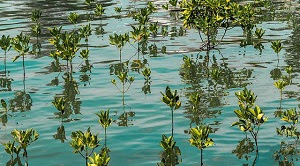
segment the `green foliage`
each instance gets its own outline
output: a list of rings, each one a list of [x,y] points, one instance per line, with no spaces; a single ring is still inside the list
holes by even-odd
[[[93,157],[89,157],[90,163],[89,161],[88,166],[108,166],[110,159],[110,157],[108,156],[106,151],[105,150],[100,153],[101,154],[94,153],[94,156]]]
[[[88,38],[91,34],[92,33],[91,26],[92,25],[88,24],[84,26],[83,26],[79,29],[79,33],[82,38],[85,38],[85,42],[88,42]]]
[[[156,23],[150,23],[149,26],[149,30],[154,37],[156,37],[156,34],[157,36],[159,25],[158,27],[158,22],[154,22]]]
[[[232,6],[235,19],[236,19],[235,22],[240,25],[244,32],[251,32],[255,25],[255,11],[253,5],[250,3],[246,5],[241,5],[233,4]]]
[[[232,123],[231,127],[232,126],[236,126],[237,125],[241,131],[245,132],[249,131],[251,135],[255,141],[256,145],[256,151],[258,154],[258,145],[257,141],[259,129],[261,125],[267,122],[268,117],[265,117],[265,115],[259,106],[255,105],[256,97],[254,93],[246,88],[242,91],[238,92],[236,92],[236,95],[239,101],[239,109],[234,111],[236,115],[239,119],[239,121]]]
[[[2,37],[0,39],[0,46],[2,50],[6,52],[10,50],[11,46],[12,38],[11,39],[9,35],[6,35],[8,36],[2,35]]]
[[[14,57],[13,62],[17,60],[19,57],[24,56],[25,56],[25,54],[29,52],[29,46],[30,36],[25,35],[23,35],[22,31],[21,33],[14,38],[13,37],[12,44],[12,45],[15,51],[16,51],[20,54]]]
[[[56,97],[52,103],[55,107],[57,110],[61,112],[61,114],[64,114],[65,110],[66,100],[64,97]]]
[[[169,0],[169,2],[172,6],[176,7],[178,2],[178,0]]]
[[[83,59],[88,59],[89,55],[89,50],[82,50],[80,53],[80,57]]]
[[[95,11],[95,15],[99,17],[103,15],[105,10],[101,4],[96,4],[96,7],[94,13]]]
[[[71,136],[72,140],[70,143],[70,144],[73,149],[73,153],[77,153],[81,154],[81,156],[85,158],[86,162],[86,166],[87,164],[87,160],[88,158],[94,150],[96,148],[100,146],[100,140],[99,140],[97,135],[93,135],[90,130],[90,128],[89,127],[85,133],[84,133],[81,131],[72,132]],[[86,152],[84,154],[84,156],[82,152]]]
[[[100,113],[96,113],[96,114],[99,118],[99,122],[104,129],[105,127],[105,129],[110,126],[112,122],[112,118],[109,117],[109,110],[105,111],[101,110]]]
[[[151,74],[151,69],[146,67],[145,67],[143,71],[142,72],[142,73],[145,78],[145,79],[149,79]]]
[[[295,109],[297,108],[291,108],[293,109],[284,110],[286,111],[281,111],[279,115],[277,113],[277,116],[281,117],[281,120],[289,124],[290,125],[282,125],[281,128],[276,128],[277,134],[283,136],[290,137],[294,138],[298,140],[300,137],[300,133],[297,129],[297,124],[298,126],[300,112]]]
[[[119,71],[118,74],[118,76],[117,76],[119,80],[122,85],[122,88],[120,88],[118,87],[115,79],[112,79],[111,82],[114,86],[116,86],[118,90],[122,93],[122,101],[123,105],[125,105],[124,100],[124,96],[125,94],[129,89],[131,85],[134,81],[134,77],[128,76],[128,73],[126,72]],[[125,89],[125,84],[128,83],[129,83],[128,87],[126,88]]]
[[[114,11],[118,13],[120,13],[122,10],[122,6],[120,7],[114,7]]]
[[[173,136],[168,137],[163,134],[162,137],[162,141],[161,139],[160,146],[163,148],[163,152],[160,157],[161,157],[161,163],[156,164],[159,166],[175,165],[179,164],[179,156],[181,156],[181,152],[179,147],[177,145],[176,147],[176,142],[174,141]]]
[[[18,156],[21,149],[21,146],[15,146],[15,141],[11,142],[10,140],[8,143],[3,143],[4,148],[6,152],[7,153],[11,155],[12,157],[15,152]]]
[[[214,142],[213,141],[211,138],[208,138],[211,131],[210,127],[208,126],[200,125],[202,126],[198,126],[195,128],[191,128],[190,131],[191,135],[191,139],[189,140],[190,144],[202,150],[213,145]]]
[[[276,41],[271,42],[271,47],[277,55],[278,53],[279,55],[279,51],[280,52],[282,48],[282,44],[280,40],[276,40]]]
[[[76,13],[71,12],[68,17],[68,20],[73,24],[77,24],[79,20],[79,15]]]
[[[14,141],[19,143],[21,148],[24,150],[23,156],[26,157],[28,156],[27,151],[28,150],[26,150],[29,145],[34,142],[39,138],[39,135],[37,131],[32,129],[20,130],[14,129],[11,133],[14,139]]]
[[[85,4],[90,5],[96,1],[94,0],[85,0]]]
[[[138,27],[132,26],[131,26],[133,30],[129,32],[131,33],[130,39],[131,38],[135,41],[133,42],[137,42],[139,43],[143,38],[147,39],[149,35],[146,28],[143,26],[139,25]]]
[[[261,39],[265,32],[266,31],[261,28],[256,28],[255,32],[255,36],[256,35],[258,39]]]
[[[40,18],[42,14],[42,11],[38,9],[34,9],[36,10],[32,11],[31,18],[32,21],[38,23]]]
[[[167,86],[165,92],[165,93],[164,95],[161,91],[161,93],[163,96],[162,101],[172,109],[172,111],[176,111],[175,110],[181,107],[181,101],[179,101],[179,95],[177,95],[177,90],[174,91],[174,92],[169,88],[171,87]]]
[[[39,23],[32,25],[31,29],[32,33],[36,35],[37,36],[39,36],[41,33],[41,27],[40,23]]]
[[[109,35],[110,44],[115,46],[120,50],[122,50],[124,46],[128,41],[129,43],[129,37],[128,33],[123,34],[119,34],[119,35],[115,33],[113,35]]]
[[[274,86],[281,91],[285,89],[284,88],[288,85],[288,82],[282,79],[278,80],[274,82]]]

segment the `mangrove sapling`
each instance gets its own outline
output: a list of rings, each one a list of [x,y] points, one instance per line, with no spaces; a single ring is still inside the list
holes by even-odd
[[[149,30],[152,35],[154,39],[155,42],[155,37],[157,36],[159,25],[158,27],[158,22],[156,22],[152,24],[151,22],[149,25]]]
[[[115,79],[111,80],[112,84],[116,86],[118,90],[122,93],[122,106],[125,106],[125,103],[124,98],[125,94],[129,89],[131,85],[134,81],[134,77],[128,76],[128,73],[126,72],[118,72],[118,80],[119,78],[121,85],[122,83],[122,88],[120,88],[118,87]],[[125,90],[125,84],[128,83],[130,84],[128,86]]]
[[[11,161],[10,159],[11,163],[9,164],[13,165],[13,162],[14,154],[18,155],[16,156],[19,157],[19,154],[21,150],[21,146],[15,146],[15,141],[12,142],[10,141],[6,143],[1,144],[3,145],[6,152],[7,153],[11,156]]]
[[[291,66],[289,66],[285,68],[285,71],[288,73],[289,81],[290,86],[292,83],[292,77],[293,67]]]
[[[278,64],[279,62],[279,53],[282,49],[282,44],[280,40],[276,40],[276,41],[271,42],[271,47],[277,55],[278,59]]]
[[[90,128],[89,127],[85,133],[84,133],[81,131],[72,132],[71,139],[72,137],[72,142],[71,140],[70,144],[73,149],[73,153],[78,153],[84,158],[86,162],[86,166],[88,165],[88,158],[100,144],[100,140],[99,140],[97,135],[93,135],[90,130]]]
[[[6,76],[6,57],[7,53],[11,48],[12,47],[11,42],[12,40],[8,34],[8,36],[2,35],[2,37],[0,39],[0,46],[1,48],[4,52],[4,62],[5,74]]]
[[[281,110],[282,98],[282,93],[284,89],[288,84],[288,82],[282,79],[275,81],[274,84],[275,87],[280,90],[280,105],[279,109]]]
[[[15,62],[18,58],[22,56],[23,74],[25,80],[25,62],[24,60],[25,56],[29,51],[29,46],[30,36],[25,35],[24,36],[22,32],[21,33],[14,38],[13,37],[12,44],[12,45],[15,51],[16,51],[20,54],[18,55],[13,58],[13,62]]]
[[[173,91],[171,90],[169,86],[167,86],[165,92],[165,93],[164,95],[161,91],[162,97],[163,95],[162,100],[163,102],[170,107],[171,112],[172,116],[172,138],[174,135],[173,136],[174,129],[174,111],[181,107],[181,101],[179,101],[179,95],[177,95],[177,90]]]
[[[120,59],[120,63],[121,61],[121,52],[126,43],[129,42],[129,37],[128,33],[123,34],[119,34],[119,35],[115,33],[113,35],[109,35],[110,44],[116,46],[119,51]]]
[[[61,121],[63,121],[65,111],[66,99],[63,97],[55,97],[55,98],[52,102],[52,103],[54,106],[59,112],[59,116],[61,116]]]
[[[256,28],[255,32],[255,36],[256,35],[258,39],[262,39],[262,35],[263,36],[265,32],[266,31],[261,28]]]
[[[96,4],[96,8],[95,8],[94,12],[97,17],[101,17],[104,13],[105,10],[101,4]]]
[[[252,91],[245,88],[245,89],[239,92],[234,93],[238,99],[239,103],[239,109],[234,110],[234,111],[236,115],[239,119],[239,121],[232,123],[231,127],[232,126],[234,126],[238,125],[239,129],[244,132],[249,132],[254,140],[255,141],[256,149],[256,157],[254,161],[255,164],[258,154],[258,135],[260,127],[263,124],[267,121],[268,117],[265,117],[265,115],[259,106],[255,105],[255,102],[257,97]]]
[[[142,90],[145,94],[150,93],[151,93],[151,89],[150,88],[152,80],[151,82],[151,75],[150,77],[151,73],[151,69],[146,67],[145,67],[143,71],[142,72],[142,73],[144,77],[145,82],[144,83],[144,87],[143,85]]]
[[[215,0],[195,0],[189,1],[185,0],[180,3],[181,10],[183,9],[182,15],[184,20],[183,24],[185,28],[192,28],[197,30],[201,39],[203,43],[204,41],[201,35],[202,32],[206,36],[206,40],[204,44],[199,48],[202,49],[206,46],[206,49],[209,50],[220,43],[216,43],[216,39],[219,29],[224,27],[224,33],[220,41],[223,39],[230,25],[230,22],[234,19],[233,15],[232,6],[236,3],[225,0],[213,1]]]
[[[88,166],[108,166],[110,159],[110,158],[107,153],[106,151],[101,151],[101,153],[100,154],[94,153],[94,156],[93,157],[89,157],[89,161],[90,161],[88,164]]]
[[[76,30],[76,24],[78,23],[79,19],[79,15],[78,14],[74,12],[75,13],[71,12],[68,17],[68,19],[74,26]]]
[[[181,152],[179,147],[177,145],[176,147],[176,142],[174,140],[173,136],[168,137],[163,134],[162,137],[162,141],[161,139],[160,145],[163,149],[164,150],[163,152],[160,156],[161,158],[161,162],[156,164],[158,165],[156,166],[174,166],[179,164],[180,160],[179,161],[179,156],[181,156]]]
[[[32,129],[21,130],[13,129],[15,130],[11,132],[11,134],[13,137],[15,142],[19,143],[21,148],[24,150],[23,155],[23,157],[26,157],[26,160],[28,160],[28,156],[27,147],[37,140],[39,137],[39,135],[37,131],[31,128]],[[29,161],[25,161],[27,162]]]
[[[203,125],[190,129],[191,137],[190,141],[189,139],[190,144],[200,149],[201,151],[201,166],[203,165],[203,150],[208,147],[212,146],[214,142],[213,141],[210,137],[209,139],[208,137],[211,132],[211,130],[209,126],[206,126]]]
[[[133,43],[137,42],[138,46],[137,48],[138,52],[138,56],[139,55],[140,49],[140,42],[143,38],[147,38],[148,34],[147,29],[143,26],[139,25],[138,27],[132,26],[131,26],[133,30],[131,32],[130,30],[131,36],[129,37],[133,39]]]
[[[295,140],[299,140],[300,136],[300,131],[297,130],[297,126],[299,122],[299,118],[300,112],[295,109],[297,108],[291,108],[293,109],[284,110],[286,111],[281,111],[280,114],[277,114],[274,116],[282,118],[281,119],[281,120],[288,123],[288,125],[282,125],[281,128],[276,128],[277,134],[283,136],[294,138]]]
[[[106,132],[108,127],[110,126],[112,122],[112,118],[109,117],[109,110],[105,111],[101,110],[100,113],[96,113],[96,114],[99,118],[99,122],[104,129],[105,133],[105,141],[104,146],[106,149],[107,136],[107,132]]]

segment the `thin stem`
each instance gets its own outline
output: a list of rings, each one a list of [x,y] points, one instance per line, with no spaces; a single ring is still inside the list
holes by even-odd
[[[123,107],[125,105],[124,98],[125,91],[124,90],[124,81],[122,84],[122,101]]]
[[[105,140],[104,147],[106,148],[107,139],[106,128],[107,127],[104,128],[105,132]]]
[[[25,79],[25,65],[24,58],[24,54],[22,55],[23,61],[22,66],[23,64],[23,75]]]
[[[280,108],[279,108],[281,111],[282,103],[282,89],[280,89]]]
[[[201,149],[201,166],[203,166],[203,149]]]
[[[174,128],[174,119],[173,121],[174,117],[174,113],[172,112],[174,112],[173,108],[171,109],[172,115],[172,136],[173,138]]]
[[[6,49],[4,55],[5,59],[4,57],[4,62],[5,74],[6,76],[6,56],[7,52]]]
[[[121,49],[119,49],[120,63],[121,61]]]

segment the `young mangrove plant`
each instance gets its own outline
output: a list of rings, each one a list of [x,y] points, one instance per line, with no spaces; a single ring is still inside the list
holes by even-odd
[[[128,76],[128,73],[126,72],[120,72],[122,71],[118,72],[118,78],[120,81],[122,88],[120,88],[118,87],[115,79],[111,80],[112,84],[116,86],[118,90],[122,93],[122,104],[124,107],[125,103],[124,98],[125,94],[129,89],[131,85],[134,81],[134,77]],[[125,84],[128,83],[129,83],[128,87],[126,88],[125,89]]]
[[[181,156],[181,152],[179,147],[177,145],[176,147],[176,142],[174,141],[173,136],[168,137],[163,134],[162,137],[162,141],[161,139],[160,145],[163,149],[163,151],[161,155],[160,154],[161,162],[156,165],[159,166],[173,166],[178,165],[180,161],[179,156]]]
[[[90,130],[90,128],[89,127],[85,133],[84,133],[81,131],[72,132],[71,139],[72,137],[72,142],[71,140],[70,144],[73,149],[73,153],[78,153],[84,158],[86,162],[86,166],[88,166],[88,159],[89,157],[98,146],[100,146],[100,141],[97,136],[98,135],[93,135]]]
[[[89,157],[90,163],[89,161],[88,166],[108,166],[110,159],[110,158],[107,153],[106,151],[101,151],[101,153],[100,154],[94,153],[94,156],[93,157]]]
[[[121,61],[121,52],[126,43],[129,42],[129,37],[128,33],[123,34],[119,34],[119,35],[115,33],[113,35],[109,35],[110,44],[116,46],[119,51],[120,59],[120,63]]]
[[[157,36],[159,25],[158,27],[158,22],[154,22],[156,23],[150,23],[149,26],[149,30],[152,35],[155,41],[155,37]]]
[[[278,59],[278,63],[279,61],[279,53],[282,49],[282,44],[280,40],[276,40],[276,41],[271,42],[271,47],[277,55]]]
[[[181,101],[179,101],[179,95],[177,95],[177,90],[173,91],[171,90],[169,86],[167,86],[165,92],[165,94],[161,92],[162,96],[163,96],[162,99],[163,102],[170,107],[172,116],[172,138],[174,135],[173,136],[174,131],[174,111],[181,107]]]
[[[261,28],[256,28],[255,33],[255,37],[256,35],[258,39],[261,39],[265,32],[266,31]]]
[[[30,36],[24,35],[22,34],[24,33],[21,33],[15,37],[12,41],[12,45],[15,51],[16,51],[20,54],[18,55],[13,58],[13,62],[15,62],[18,58],[22,56],[23,73],[24,79],[25,77],[25,56],[29,51],[29,46]]]
[[[131,36],[129,37],[133,39],[133,43],[137,42],[138,46],[137,48],[138,52],[138,56],[139,55],[140,49],[140,41],[145,38],[146,39],[147,39],[149,34],[148,35],[147,29],[143,26],[139,25],[138,27],[132,26],[131,26],[133,30],[131,32],[130,30]]]
[[[82,50],[80,54],[81,54],[82,58],[87,59],[89,54],[88,43],[88,39],[91,34],[92,30],[91,31],[91,26],[92,25],[88,24],[84,26],[83,26],[79,29],[79,33],[82,39],[83,38],[84,38],[86,43],[86,50]]]
[[[208,138],[211,131],[210,127],[208,126],[201,125],[194,128],[190,129],[191,137],[190,141],[189,139],[190,144],[200,149],[201,151],[201,166],[203,166],[203,151],[204,149],[209,147],[213,145],[214,142],[213,141],[211,138]]]
[[[64,116],[63,116],[65,112],[66,99],[63,97],[55,97],[55,98],[52,102],[52,103],[54,106],[59,112],[59,116],[61,117],[62,121],[63,121]]]
[[[31,20],[35,23],[31,28],[31,30],[36,37],[38,42],[38,40],[40,35],[41,35],[41,31],[40,18],[42,14],[42,11],[37,9],[36,9],[32,12],[31,16]]]
[[[106,147],[107,137],[107,132],[106,132],[108,127],[110,126],[112,122],[112,118],[109,117],[109,110],[105,111],[101,110],[100,113],[96,113],[96,114],[99,118],[99,122],[104,129],[105,136],[105,140],[104,147]]]
[[[289,66],[285,68],[286,73],[287,72],[289,80],[289,83],[291,86],[292,82],[292,77],[293,67],[291,66]]]
[[[283,121],[289,124],[287,125],[282,125],[281,128],[276,128],[277,134],[283,136],[294,138],[295,140],[299,140],[300,136],[300,131],[297,130],[297,126],[299,122],[299,118],[300,112],[295,109],[297,108],[291,108],[293,109],[284,110],[286,111],[281,111],[281,113],[274,116],[280,117],[282,121]]]
[[[96,8],[95,8],[94,12],[97,17],[101,17],[104,13],[105,10],[101,4],[96,4]]]
[[[9,161],[12,161],[8,164],[13,165],[14,165],[13,158],[14,158],[14,154],[18,155],[16,156],[19,157],[19,154],[21,150],[21,146],[15,146],[15,141],[12,142],[10,141],[6,143],[1,144],[5,147],[4,148],[5,152],[9,154],[11,156],[11,160]]]
[[[288,84],[288,82],[282,79],[280,79],[276,81],[275,80],[274,85],[275,87],[280,90],[280,105],[279,109],[281,110],[282,98],[282,93],[284,89]]]
[[[31,128],[32,129],[21,130],[13,129],[15,130],[11,132],[11,134],[13,137],[15,142],[19,143],[21,148],[24,150],[23,155],[23,157],[29,158],[28,157],[27,147],[37,140],[39,137],[39,135],[37,131]]]
[[[249,132],[253,138],[255,142],[256,148],[256,157],[254,161],[255,164],[258,154],[258,136],[259,130],[262,124],[264,124],[267,120],[268,119],[260,108],[259,106],[255,105],[255,102],[257,97],[252,91],[245,88],[245,89],[239,92],[234,93],[238,99],[239,103],[239,109],[234,110],[234,111],[236,115],[239,119],[239,121],[232,123],[231,127],[232,126],[236,126],[237,125],[241,131],[246,132],[244,133]]]
[[[75,28],[77,23],[78,23],[79,19],[79,15],[78,14],[74,12],[75,13],[71,12],[68,17],[68,19],[74,26]]]
[[[7,53],[11,48],[12,45],[11,44],[12,39],[11,39],[9,35],[8,36],[2,35],[2,37],[0,39],[0,46],[1,48],[4,52],[4,61],[5,75],[6,73],[6,57]]]

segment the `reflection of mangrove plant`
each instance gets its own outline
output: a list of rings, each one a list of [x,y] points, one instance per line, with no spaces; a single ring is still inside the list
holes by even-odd
[[[300,154],[299,144],[295,143],[296,144],[290,144],[283,141],[282,141],[280,145],[280,149],[273,154],[274,160],[279,162],[277,163],[281,166],[293,166],[296,164],[293,162],[298,162]]]
[[[201,166],[203,165],[203,151],[204,149],[209,147],[213,145],[214,142],[213,141],[211,138],[208,138],[209,134],[211,131],[210,127],[209,126],[205,126],[201,125],[202,126],[198,126],[195,128],[191,128],[190,131],[191,135],[190,144],[200,149],[201,151]]]
[[[4,52],[4,61],[5,75],[6,73],[6,56],[8,51],[10,50],[11,46],[11,42],[12,40],[8,34],[8,36],[2,35],[2,37],[0,39],[0,46],[1,48]]]
[[[118,78],[120,81],[122,85],[122,88],[120,88],[118,87],[115,79],[111,80],[112,84],[116,86],[118,90],[122,93],[122,103],[123,107],[125,105],[124,96],[125,94],[129,89],[134,80],[134,77],[128,76],[128,73],[126,72],[119,72],[118,77]],[[125,84],[128,83],[129,83],[128,87],[126,88],[125,89]]]
[[[178,165],[181,161],[179,157],[181,154],[180,148],[177,145],[176,147],[176,142],[174,141],[173,136],[168,137],[164,135],[162,135],[162,141],[161,139],[160,145],[163,149],[164,150],[160,156],[161,158],[161,162],[156,164],[158,165],[156,166],[173,166]]]
[[[66,99],[63,97],[55,97],[54,101],[52,101],[52,103],[59,112],[59,117],[60,115],[63,121],[64,116],[63,118],[63,116],[65,112],[65,107]]]
[[[177,90],[174,91],[174,92],[169,88],[171,87],[167,86],[165,92],[165,93],[164,95],[161,91],[162,97],[163,95],[162,101],[167,105],[170,107],[172,116],[172,137],[174,137],[173,133],[174,131],[174,111],[179,108],[181,107],[181,101],[179,101],[179,95],[177,95]]]
[[[35,23],[31,28],[31,32],[32,31],[35,36],[36,34],[37,40],[37,42],[41,33],[40,16],[41,18],[42,12],[41,10],[37,10],[37,9],[33,11],[31,16],[31,20]]]
[[[249,139],[251,138],[245,138],[242,140],[237,142],[239,142],[239,143],[236,148],[236,149],[233,150],[232,153],[236,154],[236,155],[239,159],[244,158],[248,161],[248,160],[250,157],[248,154],[254,151],[254,143]]]
[[[8,121],[8,119],[7,115],[8,117],[8,112],[9,110],[7,104],[5,100],[1,99],[1,103],[2,109],[0,109],[0,113],[1,119],[0,120],[4,126]]]
[[[144,77],[145,83],[144,81],[144,86],[142,87],[142,91],[146,94],[151,93],[151,88],[150,90],[151,86],[151,75],[150,77],[151,73],[151,69],[146,67],[145,67],[143,71],[142,72],[142,73]]]
[[[245,88],[244,90],[235,93],[239,101],[239,109],[235,110],[234,111],[236,115],[239,119],[239,121],[232,123],[232,127],[233,126],[237,125],[241,131],[245,132],[246,133],[248,131],[254,139],[256,147],[256,155],[258,155],[258,133],[261,125],[266,122],[268,118],[265,115],[259,106],[255,105],[255,102],[257,97],[252,91]],[[257,158],[257,156],[254,161],[255,164],[255,162]]]
[[[100,141],[97,136],[98,135],[94,135],[90,132],[90,128],[89,127],[85,133],[84,133],[81,131],[72,132],[71,139],[72,137],[72,142],[71,140],[70,144],[73,149],[73,153],[78,153],[84,158],[86,162],[86,166],[88,165],[88,159],[89,157],[98,146],[100,146]]]
[[[281,128],[276,128],[277,134],[282,136],[291,137],[295,139],[295,140],[299,140],[300,136],[300,132],[297,130],[297,126],[299,122],[298,120],[299,118],[300,112],[295,109],[297,108],[291,108],[293,109],[289,109],[276,114],[276,117],[280,117],[282,121],[283,121],[289,124],[287,125],[282,125]]]

